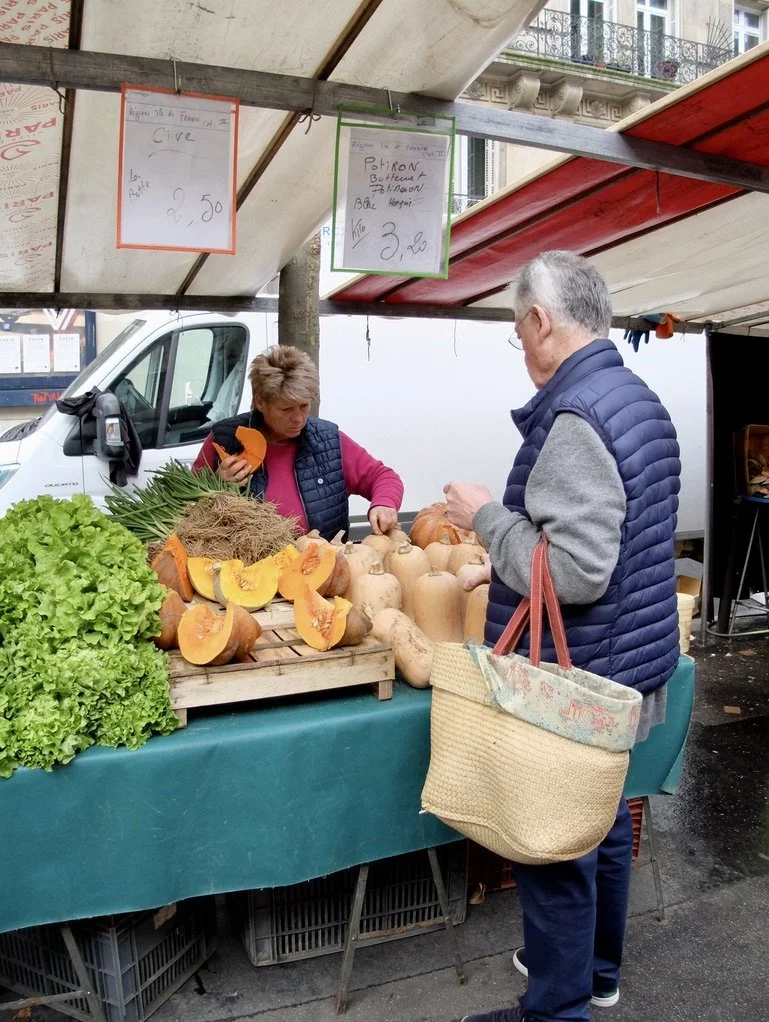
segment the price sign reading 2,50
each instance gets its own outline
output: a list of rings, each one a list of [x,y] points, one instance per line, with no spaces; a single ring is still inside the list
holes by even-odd
[[[172,204],[165,213],[177,224],[188,218],[187,226],[191,226],[199,215],[200,222],[209,223],[217,215],[223,213],[223,206],[220,201],[212,199],[208,193],[203,194],[200,199],[200,206],[197,211],[190,206],[185,207],[186,194],[184,188],[178,187],[173,190],[172,197]]]
[[[385,261],[390,261],[399,253],[401,246],[400,238],[396,232],[396,223],[389,221],[383,224],[381,237],[386,242],[380,252],[380,258]],[[423,253],[428,248],[428,242],[421,231],[417,231],[414,235],[413,240],[405,246],[407,250],[416,255]],[[399,261],[403,260],[403,252],[401,252]]]

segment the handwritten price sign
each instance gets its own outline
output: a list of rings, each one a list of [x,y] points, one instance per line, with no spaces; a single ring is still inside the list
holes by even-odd
[[[337,154],[337,202],[335,210],[335,237],[334,269],[375,272],[398,275],[445,276],[448,230],[448,206],[450,182],[451,135],[383,127],[346,124],[346,167],[343,153]],[[337,265],[337,247],[341,247],[341,262]]]
[[[237,101],[155,90],[140,90],[124,86],[122,96],[117,247],[160,249],[231,254],[235,252],[235,174],[237,155]]]

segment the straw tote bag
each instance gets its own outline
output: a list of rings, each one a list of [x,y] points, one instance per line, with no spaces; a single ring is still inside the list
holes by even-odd
[[[599,845],[615,821],[643,700],[637,691],[572,666],[562,618],[547,559],[547,541],[543,534],[532,558],[531,597],[523,600],[493,650],[477,644],[437,643],[432,670],[431,755],[421,806],[457,831],[505,858],[532,865],[575,859]],[[544,602],[558,658],[558,665],[541,664]],[[530,632],[530,658],[509,652],[517,647],[528,625]]]

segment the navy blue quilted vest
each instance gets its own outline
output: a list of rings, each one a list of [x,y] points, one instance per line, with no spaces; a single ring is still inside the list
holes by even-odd
[[[617,463],[626,494],[627,511],[621,534],[619,559],[604,596],[593,605],[562,607],[570,651],[574,664],[648,694],[665,683],[675,668],[679,654],[676,590],[673,557],[680,470],[679,449],[672,421],[656,395],[624,365],[616,347],[609,340],[596,340],[568,358],[544,388],[522,409],[511,414],[524,439],[507,482],[503,503],[510,510],[528,516],[523,503],[527,480],[557,414],[566,411],[580,415],[594,427]],[[522,596],[507,588],[493,572],[485,634],[486,643],[494,645]],[[556,662],[549,631],[543,638],[543,661]]]
[[[331,421],[310,417],[298,439],[295,463],[295,476],[310,530],[315,529],[326,539],[331,539],[340,531],[349,532],[349,514],[348,495],[343,470],[339,427]],[[213,439],[226,450],[234,453],[243,448],[235,438],[237,426],[248,426],[258,429],[263,425],[259,412],[251,412],[218,422],[212,428]],[[252,477],[250,494],[260,499],[266,491],[268,476],[263,465]]]

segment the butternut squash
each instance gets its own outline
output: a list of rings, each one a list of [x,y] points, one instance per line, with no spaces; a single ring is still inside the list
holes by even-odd
[[[362,544],[370,547],[375,550],[380,560],[384,560],[385,556],[395,548],[394,542],[387,535],[371,534],[362,539]]]
[[[484,634],[488,602],[489,584],[485,583],[476,587],[468,593],[465,610],[463,636],[465,640],[473,640],[480,643],[484,642]]]
[[[464,564],[473,562],[473,559],[480,556],[482,558],[485,551],[483,547],[478,543],[475,533],[469,533],[450,553],[446,569],[455,575]]]
[[[483,567],[483,558],[475,554],[473,560],[461,566],[457,572],[456,577],[459,583],[460,599],[460,607],[462,620],[464,620],[467,604],[472,590],[465,589],[465,582],[474,577],[477,569]]]
[[[323,546],[330,546],[329,542],[321,536],[317,529],[314,529],[309,532],[296,538],[293,545],[302,553],[310,544],[314,543]]]
[[[460,588],[456,577],[449,572],[433,569],[417,579],[414,588],[415,623],[432,641],[461,642],[463,631],[460,604]]]
[[[195,594],[187,571],[187,552],[175,532],[171,533],[163,546],[151,563],[151,567],[157,575],[160,582],[168,588],[173,589],[178,593],[184,602],[190,602]]]
[[[213,666],[225,664],[236,658],[243,658],[250,652],[261,632],[261,626],[243,607],[230,603],[223,612],[214,611],[208,604],[199,604],[189,607],[179,622],[177,637],[180,651],[185,660],[192,664]]]
[[[396,667],[405,680],[415,688],[425,688],[429,686],[433,658],[434,644],[403,612],[390,608],[386,608],[374,613],[370,606],[364,606],[364,613],[372,616],[372,634],[381,642],[392,647]]]
[[[375,550],[371,547],[358,543],[348,542],[344,548],[344,555],[350,568],[351,574],[351,580],[359,575],[367,573],[370,569],[379,559]]]
[[[187,608],[180,596],[174,589],[168,590],[160,609],[159,614],[161,626],[161,631],[159,635],[154,637],[153,641],[160,649],[165,650],[175,648],[177,644],[177,636],[179,623]]]
[[[402,611],[413,620],[414,616],[413,590],[417,579],[422,575],[430,571],[430,563],[425,551],[407,542],[401,544],[385,557],[384,568],[400,582],[402,593]]]
[[[425,548],[425,552],[432,567],[441,570],[448,570],[448,564],[451,553],[455,546],[449,536],[444,533],[439,540],[428,544]]]
[[[308,543],[297,558],[288,561],[279,572],[278,589],[281,595],[292,603],[302,590],[304,583],[316,591],[328,583],[336,569],[337,555],[335,548],[325,541]]]
[[[214,563],[214,589],[217,601],[223,606],[233,602],[248,611],[254,611],[262,608],[275,597],[278,588],[279,570],[278,564],[273,556],[268,556],[251,565],[245,566],[241,560],[228,560]]]
[[[381,561],[376,561],[368,572],[357,576],[352,580],[348,595],[350,600],[358,609],[362,609],[364,604],[369,604],[372,608],[374,613],[387,607],[396,609],[400,609],[402,605],[402,591],[400,583],[393,575],[386,573]]]
[[[408,534],[397,526],[389,531],[386,534],[396,548],[404,543],[410,543],[411,541]]]

